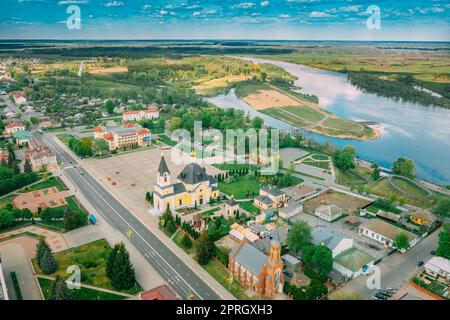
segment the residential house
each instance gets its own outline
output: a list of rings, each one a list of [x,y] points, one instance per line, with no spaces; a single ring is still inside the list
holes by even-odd
[[[4,131],[4,135],[9,135],[7,136],[13,135],[18,131],[24,131],[25,129],[25,127],[21,120],[13,120],[6,124]]]
[[[168,286],[165,284],[163,284],[148,291],[139,293],[139,300],[181,300],[179,296]]]
[[[34,138],[32,134],[30,132],[23,130],[19,130],[14,133],[14,137],[17,145],[19,146],[23,146],[28,145],[29,142]]]
[[[376,216],[378,216],[388,220],[390,220],[398,224],[402,218],[402,216],[401,215],[386,211],[382,210],[379,210],[376,212]]]
[[[313,239],[312,243],[316,245],[324,245],[328,247],[332,252],[333,258],[345,251],[353,247],[353,239],[346,237],[341,233],[337,231],[331,229],[325,226],[317,226],[312,230],[311,234]]]
[[[218,197],[219,193],[217,179],[207,174],[206,169],[199,166],[194,160],[194,155],[191,155],[191,163],[188,164],[176,178],[180,181],[173,184],[169,169],[163,155],[162,154],[157,173],[157,182],[154,188],[153,194],[154,200],[154,205],[157,210],[162,213],[168,208],[172,210],[185,207],[192,208],[209,203],[210,199],[214,199]]]
[[[12,92],[11,94],[13,98],[15,103],[18,105],[25,104],[27,101],[26,97],[20,92]]]
[[[46,129],[54,127],[54,123],[53,122],[50,118],[45,117],[40,119],[39,120],[39,128],[44,129]]]
[[[125,111],[122,116],[122,120],[125,122],[132,121],[138,121],[146,119],[155,119],[159,118],[159,110],[156,108],[154,108],[153,107],[146,110],[139,110]]]
[[[267,197],[271,200],[272,204],[270,207],[274,208],[278,208],[283,207],[286,202],[288,201],[288,197],[286,193],[282,191],[277,188],[270,185],[265,185],[260,188],[260,196]]]
[[[433,225],[436,220],[436,218],[431,212],[424,210],[420,210],[413,212],[409,217],[411,221],[419,225],[429,227]]]
[[[225,213],[224,217],[227,218],[234,216],[239,210],[239,203],[232,198],[225,202]]]
[[[282,293],[284,284],[283,269],[283,263],[281,259],[281,244],[275,240],[272,240],[269,255],[263,253],[243,239],[231,252],[229,258],[229,263],[228,268],[233,278],[252,291],[258,296],[272,298],[278,293]]]
[[[435,278],[439,276],[442,277],[448,281],[450,281],[450,260],[447,259],[443,257],[433,256],[424,266],[425,272],[431,276]]]
[[[414,234],[408,231],[398,227],[390,223],[384,221],[380,219],[370,219],[369,221],[363,224],[359,228],[359,234],[363,235],[380,243],[388,247],[394,247],[394,243],[397,236],[402,233],[406,235],[409,239],[410,247],[412,247],[419,242],[419,238]],[[406,250],[401,250],[402,253]]]
[[[314,212],[314,215],[320,218],[329,222],[331,222],[337,219],[342,216],[343,212],[341,208],[337,206],[332,204],[333,205],[322,205],[316,208]]]
[[[299,186],[298,185],[289,187],[283,189],[290,198],[295,201],[302,201],[306,199],[316,195],[321,189],[307,184],[303,184]]]
[[[128,123],[122,126],[101,126],[94,128],[93,133],[95,139],[103,139],[108,142],[109,150],[111,151],[123,148],[127,148],[135,146],[141,147],[150,145],[152,137],[150,130],[143,128],[137,124]]]

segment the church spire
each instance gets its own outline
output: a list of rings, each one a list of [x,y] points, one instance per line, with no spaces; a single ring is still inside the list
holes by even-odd
[[[164,154],[161,153],[161,158],[158,170],[159,175],[162,176],[166,173],[170,174],[168,167],[164,158]]]

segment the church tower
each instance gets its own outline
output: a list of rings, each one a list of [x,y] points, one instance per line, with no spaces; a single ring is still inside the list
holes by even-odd
[[[280,242],[273,238],[270,243],[269,261],[267,263],[267,268],[265,288],[265,294],[272,298],[277,293],[282,292],[284,283],[283,274],[283,263],[281,259],[281,246]]]
[[[161,158],[157,174],[157,184],[158,186],[163,188],[168,186],[171,185],[171,176],[163,154],[161,154]]]

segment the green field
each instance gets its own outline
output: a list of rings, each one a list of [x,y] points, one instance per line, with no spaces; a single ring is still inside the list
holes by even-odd
[[[159,135],[157,140],[167,145],[172,146],[174,146],[178,143],[172,140],[168,137],[165,135]]]
[[[225,288],[228,289],[229,285],[227,279],[229,276],[229,272],[217,259],[213,258],[205,265],[203,267],[207,272]],[[237,299],[242,300],[249,300],[250,298],[246,293],[247,289],[238,282],[234,280],[230,287],[230,291]]]
[[[65,145],[69,145],[68,144],[70,140],[71,139],[75,137],[69,134],[60,134],[58,135],[57,136],[60,141],[62,141]]]
[[[58,275],[64,278],[68,276],[66,272],[67,268],[71,265],[78,265],[81,270],[81,279],[82,283],[93,286],[106,289],[113,290],[109,279],[106,275],[106,266],[107,260],[112,249],[106,240],[102,239],[82,246],[55,253],[55,258],[58,266],[57,271],[48,276],[55,277]],[[133,288],[123,292],[131,294],[135,294],[143,290],[137,283]],[[32,261],[37,274],[42,274],[40,269],[35,260]]]
[[[306,160],[301,162],[301,164],[303,164],[319,168],[321,169],[330,170],[330,166],[328,160],[327,162],[321,161],[310,161]]]
[[[176,234],[172,239],[174,242],[188,254],[191,254],[195,252],[195,241],[191,239],[192,243],[192,247],[191,248],[187,248],[182,245],[182,240],[185,234],[186,233],[182,230],[178,230]]]
[[[395,177],[392,177],[392,182],[398,187],[404,191],[416,197],[423,197],[427,196],[427,193],[419,187],[407,180]]]
[[[218,185],[220,191],[228,195],[228,196],[232,196],[236,199],[241,199],[250,198],[255,196],[259,194],[260,184],[255,177],[245,176],[237,176],[234,181],[229,183],[227,182],[219,182]],[[250,194],[247,197],[247,192]]]
[[[260,209],[253,205],[253,201],[240,201],[239,204],[240,207],[245,210],[251,213],[258,214],[260,213]]]
[[[55,177],[51,177],[46,180],[47,181],[42,181],[29,187],[22,189],[26,192],[39,190],[47,188],[55,187],[60,191],[66,190],[63,184],[59,178]]]
[[[113,294],[108,292],[104,292],[88,288],[81,287],[80,289],[74,289],[70,291],[75,301],[76,300],[122,300],[127,298],[125,296]],[[38,281],[43,293],[45,300],[51,300],[51,289],[53,280],[38,277]]]
[[[282,107],[281,109],[285,110],[313,123],[317,122],[321,120],[325,117],[322,113],[309,107],[301,105],[297,106],[290,106]]]

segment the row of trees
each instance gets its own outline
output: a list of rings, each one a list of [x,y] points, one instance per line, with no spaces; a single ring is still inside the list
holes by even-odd
[[[68,231],[76,228],[84,224],[85,218],[80,212],[73,210],[68,207],[64,209],[60,207],[54,208],[45,208],[39,211],[39,215],[43,222],[48,223],[59,220],[63,220],[63,225],[65,230]]]
[[[76,138],[71,138],[68,142],[68,147],[77,155],[83,157],[88,157],[93,155],[92,146],[92,140],[88,137],[78,139]]]

